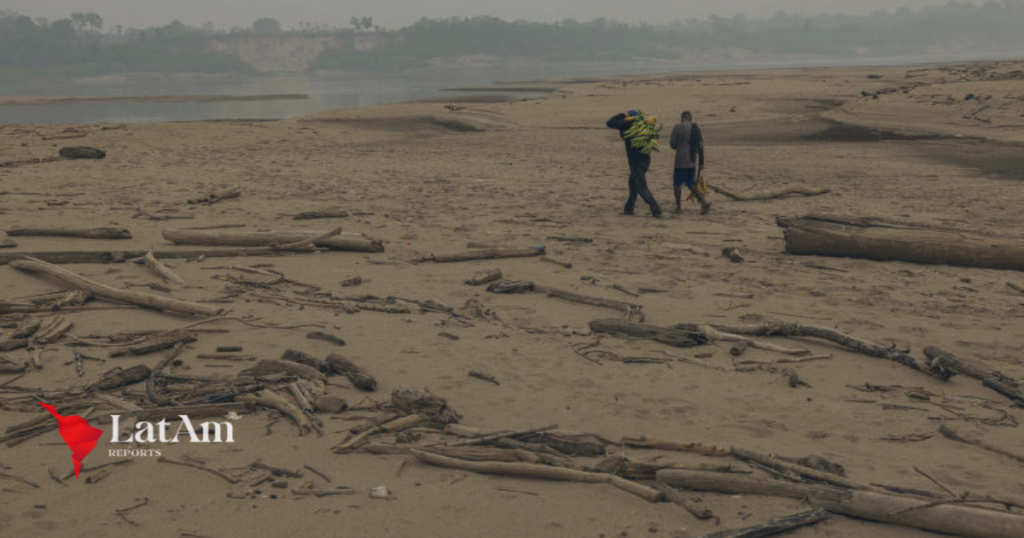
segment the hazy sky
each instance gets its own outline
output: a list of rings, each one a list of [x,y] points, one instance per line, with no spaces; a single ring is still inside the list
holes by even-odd
[[[62,18],[75,11],[100,13],[107,25],[144,26],[162,25],[176,19],[195,26],[211,20],[218,27],[247,26],[256,18],[267,16],[277,18],[288,28],[300,22],[345,26],[352,15],[373,16],[375,23],[389,27],[402,26],[423,17],[491,15],[509,19],[523,19],[548,21],[572,18],[582,21],[602,17],[628,22],[669,22],[674,19],[700,18],[715,14],[726,16],[742,13],[752,16],[767,16],[779,9],[792,13],[868,13],[876,9],[893,9],[903,6],[914,8],[947,4],[949,0],[648,0],[455,0],[375,0],[360,2],[336,0],[0,0],[0,9],[8,8],[33,17]]]

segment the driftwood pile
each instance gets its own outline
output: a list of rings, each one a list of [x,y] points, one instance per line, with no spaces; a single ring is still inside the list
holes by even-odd
[[[483,474],[556,481],[608,484],[650,502],[674,502],[699,519],[715,519],[694,492],[777,496],[804,499],[817,510],[780,518],[763,525],[708,535],[713,536],[767,536],[800,526],[816,523],[834,514],[957,535],[982,538],[1012,538],[1024,531],[1024,506],[1012,500],[970,495],[955,496],[946,491],[932,492],[884,485],[864,484],[848,478],[843,466],[816,456],[798,459],[784,458],[737,447],[724,448],[702,443],[685,443],[646,438],[626,438],[616,442],[599,435],[558,431],[555,425],[515,431],[485,431],[435,419],[428,421],[416,414],[388,415],[388,420],[354,435],[335,449],[336,453],[357,450],[379,454],[410,454],[424,464]],[[684,452],[709,458],[703,463],[676,463],[665,457],[665,452]],[[372,442],[372,436],[396,438],[394,443]]]
[[[109,368],[90,385],[60,390],[22,389],[5,383],[0,391],[24,394],[4,401],[8,409],[36,410],[35,400],[40,399],[71,414],[86,410],[95,418],[116,414],[137,419],[175,418],[183,414],[193,418],[218,416],[256,406],[272,409],[294,422],[300,435],[319,430],[322,423],[314,414],[320,412],[337,413],[348,407],[344,400],[326,395],[326,384],[331,376],[346,377],[358,390],[375,391],[377,384],[372,375],[349,359],[334,354],[322,359],[297,351],[288,351],[278,360],[262,360],[232,377],[193,376],[171,373],[171,368],[183,360],[189,344],[196,341],[200,333],[199,325],[229,320],[231,318],[216,318],[170,331],[113,335],[103,340],[74,338],[66,345],[73,345],[76,358],[110,364],[122,357],[165,353],[164,357],[153,368],[143,365]],[[57,334],[66,335],[72,324],[60,321],[50,325],[30,324],[14,333],[28,346],[47,345]],[[43,425],[34,420],[8,428],[0,442],[16,444],[56,428],[56,423],[48,421]],[[83,346],[106,350],[106,358],[88,357],[78,351]],[[131,390],[132,385],[143,385],[143,392]]]

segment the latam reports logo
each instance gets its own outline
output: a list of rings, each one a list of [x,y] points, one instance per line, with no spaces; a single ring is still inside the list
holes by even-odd
[[[220,423],[212,422],[201,423],[197,429],[186,414],[177,416],[181,423],[172,437],[167,419],[154,423],[139,420],[135,424],[136,432],[128,434],[127,438],[123,438],[119,429],[120,415],[111,415],[113,427],[110,443],[128,443],[134,441],[140,443],[179,443],[179,436],[187,436],[191,443],[233,443],[233,425],[229,422]],[[76,480],[79,476],[83,461],[95,448],[104,431],[90,426],[87,420],[78,415],[64,416],[58,413],[55,406],[39,402],[58,422],[58,432],[71,451]],[[160,450],[151,450],[135,451],[110,449],[110,456],[145,455],[160,456]]]
[[[84,458],[94,449],[103,433],[102,430],[90,426],[86,420],[80,416],[64,416],[59,414],[54,406],[45,403],[39,402],[41,406],[57,419],[59,433],[72,452],[72,457],[76,479],[78,478]]]

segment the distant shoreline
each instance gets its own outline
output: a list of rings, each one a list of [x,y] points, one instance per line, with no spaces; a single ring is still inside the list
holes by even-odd
[[[23,92],[0,96],[0,125],[70,123],[155,123],[175,121],[211,121],[245,119],[269,121],[308,116],[333,110],[412,103],[466,104],[541,99],[578,84],[625,83],[636,78],[665,77],[749,76],[789,70],[870,68],[879,69],[890,67],[919,68],[932,66],[1014,61],[1006,58],[916,57],[912,58],[862,59],[856,62],[840,62],[818,65],[811,61],[755,62],[742,64],[654,62],[611,63],[594,70],[593,64],[568,66],[565,70],[541,69],[514,74],[481,68],[491,76],[454,80],[441,77],[431,89],[422,85],[423,75],[436,77],[446,69],[409,72],[406,79],[414,84],[406,91],[394,91],[405,82],[399,75],[348,78],[338,73],[328,72],[296,78],[290,75],[264,75],[221,84],[183,86],[181,94],[156,92],[173,92],[180,84],[148,83],[135,86],[129,83],[108,83],[80,95],[55,93],[36,96]],[[341,91],[324,91],[335,87],[371,97],[356,99]],[[103,95],[104,90],[130,92],[134,95]],[[388,97],[382,98],[381,88],[389,89]],[[308,93],[292,93],[292,89],[312,91]],[[245,94],[246,90],[266,93]],[[455,70],[464,76],[466,70]]]
[[[199,102],[240,101],[299,100],[311,98],[308,94],[265,94],[263,95],[147,95],[125,96],[22,96],[0,97],[0,106],[33,106],[71,104],[86,102],[169,103]]]

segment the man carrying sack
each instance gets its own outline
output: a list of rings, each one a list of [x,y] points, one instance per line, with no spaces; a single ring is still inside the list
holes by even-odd
[[[648,187],[646,179],[646,173],[650,167],[651,159],[650,153],[656,150],[657,144],[655,126],[657,121],[650,122],[638,110],[631,110],[626,113],[621,113],[609,119],[606,123],[607,127],[618,130],[621,137],[625,144],[630,173],[629,180],[629,196],[623,212],[627,215],[633,215],[637,196],[641,198],[649,205],[653,216],[659,219],[662,215],[662,211]],[[650,132],[641,128],[652,124]]]

